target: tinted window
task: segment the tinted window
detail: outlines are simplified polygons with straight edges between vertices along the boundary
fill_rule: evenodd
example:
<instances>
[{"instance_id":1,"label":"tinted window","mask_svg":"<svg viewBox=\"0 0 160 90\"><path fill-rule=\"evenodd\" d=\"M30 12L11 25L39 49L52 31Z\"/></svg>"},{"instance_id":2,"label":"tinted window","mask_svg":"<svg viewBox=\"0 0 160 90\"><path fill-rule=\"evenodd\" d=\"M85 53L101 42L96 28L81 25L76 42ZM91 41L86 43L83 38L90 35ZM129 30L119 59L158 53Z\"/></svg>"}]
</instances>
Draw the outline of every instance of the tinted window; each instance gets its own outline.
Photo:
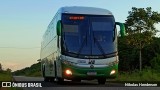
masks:
<instances>
[{"instance_id":1,"label":"tinted window","mask_svg":"<svg viewBox=\"0 0 160 90\"><path fill-rule=\"evenodd\" d=\"M78 32L78 25L63 25L64 29L63 31L66 32Z\"/></svg>"},{"instance_id":2,"label":"tinted window","mask_svg":"<svg viewBox=\"0 0 160 90\"><path fill-rule=\"evenodd\" d=\"M62 22L63 26L62 31L62 39L63 45L62 45L64 49L62 50L66 53L65 54L73 55L74 57L73 52L77 58L78 56L76 55L88 56L92 56L94 55L101 56L105 54L112 53L116 51L115 46L116 44L113 39L114 37L114 23L115 25L114 17L112 16L108 16L90 15L84 15L84 19L82 20L73 20L67 19L71 16L77 16L75 15L69 15L67 14L63 16ZM79 16L83 16L81 15L76 15Z\"/></svg>"},{"instance_id":3,"label":"tinted window","mask_svg":"<svg viewBox=\"0 0 160 90\"><path fill-rule=\"evenodd\" d=\"M113 30L113 26L111 22L92 22L92 25L93 31L108 31L111 30L109 31Z\"/></svg>"}]
</instances>

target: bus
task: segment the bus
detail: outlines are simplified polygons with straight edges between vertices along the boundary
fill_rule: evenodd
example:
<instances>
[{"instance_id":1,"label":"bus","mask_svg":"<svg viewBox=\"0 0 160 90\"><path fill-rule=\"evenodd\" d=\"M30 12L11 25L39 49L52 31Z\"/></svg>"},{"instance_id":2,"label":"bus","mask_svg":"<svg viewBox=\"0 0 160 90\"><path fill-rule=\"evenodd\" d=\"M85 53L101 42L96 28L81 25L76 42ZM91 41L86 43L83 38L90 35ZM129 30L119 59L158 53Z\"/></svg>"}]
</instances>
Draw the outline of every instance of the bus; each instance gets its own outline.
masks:
<instances>
[{"instance_id":1,"label":"bus","mask_svg":"<svg viewBox=\"0 0 160 90\"><path fill-rule=\"evenodd\" d=\"M106 80L112 78L117 78L116 77L118 73L118 65L119 59L118 61L117 39L117 32L116 25L120 26L120 30L121 36L124 36L125 30L124 24L119 22L115 22L114 16L113 15L110 11L105 9L92 7L71 6L69 7L61 7L53 18L43 36L41 44L41 51L40 55L41 63L41 68L42 74L44 78L44 81L52 81L57 80L57 82L63 82L65 78L66 79L79 82L82 80L91 80L95 79L98 80L98 84L105 84Z\"/></svg>"}]
</instances>

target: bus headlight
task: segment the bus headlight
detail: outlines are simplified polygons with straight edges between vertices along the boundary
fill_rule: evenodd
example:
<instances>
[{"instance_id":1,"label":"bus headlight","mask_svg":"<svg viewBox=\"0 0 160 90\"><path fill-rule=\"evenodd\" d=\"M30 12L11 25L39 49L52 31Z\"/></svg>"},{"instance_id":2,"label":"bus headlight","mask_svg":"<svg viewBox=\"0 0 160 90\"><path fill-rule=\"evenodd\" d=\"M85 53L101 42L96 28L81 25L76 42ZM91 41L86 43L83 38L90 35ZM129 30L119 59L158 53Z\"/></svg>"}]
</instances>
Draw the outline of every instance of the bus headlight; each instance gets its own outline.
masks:
<instances>
[{"instance_id":1,"label":"bus headlight","mask_svg":"<svg viewBox=\"0 0 160 90\"><path fill-rule=\"evenodd\" d=\"M116 73L115 69L114 71L113 69L110 73L110 75L112 75Z\"/></svg>"},{"instance_id":2,"label":"bus headlight","mask_svg":"<svg viewBox=\"0 0 160 90\"><path fill-rule=\"evenodd\" d=\"M66 70L65 71L66 75L72 75L72 71L68 69Z\"/></svg>"}]
</instances>

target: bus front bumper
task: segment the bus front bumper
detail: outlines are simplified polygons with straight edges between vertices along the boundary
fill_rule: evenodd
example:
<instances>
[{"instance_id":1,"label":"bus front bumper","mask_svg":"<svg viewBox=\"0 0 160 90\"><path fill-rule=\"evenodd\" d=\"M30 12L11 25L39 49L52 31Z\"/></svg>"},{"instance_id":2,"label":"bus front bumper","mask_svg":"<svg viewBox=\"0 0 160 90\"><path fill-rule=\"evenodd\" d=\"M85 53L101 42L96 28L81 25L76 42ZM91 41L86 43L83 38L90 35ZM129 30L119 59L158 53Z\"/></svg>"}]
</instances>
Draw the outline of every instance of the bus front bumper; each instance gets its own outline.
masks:
<instances>
[{"instance_id":1,"label":"bus front bumper","mask_svg":"<svg viewBox=\"0 0 160 90\"><path fill-rule=\"evenodd\" d=\"M63 68L62 72L62 76L63 78L71 80L74 79L89 80L101 78L116 78L118 73L118 64L116 64L114 65L101 68L100 67L96 68L97 67L93 68L86 68L78 67L70 65L62 64L62 70Z\"/></svg>"}]
</instances>

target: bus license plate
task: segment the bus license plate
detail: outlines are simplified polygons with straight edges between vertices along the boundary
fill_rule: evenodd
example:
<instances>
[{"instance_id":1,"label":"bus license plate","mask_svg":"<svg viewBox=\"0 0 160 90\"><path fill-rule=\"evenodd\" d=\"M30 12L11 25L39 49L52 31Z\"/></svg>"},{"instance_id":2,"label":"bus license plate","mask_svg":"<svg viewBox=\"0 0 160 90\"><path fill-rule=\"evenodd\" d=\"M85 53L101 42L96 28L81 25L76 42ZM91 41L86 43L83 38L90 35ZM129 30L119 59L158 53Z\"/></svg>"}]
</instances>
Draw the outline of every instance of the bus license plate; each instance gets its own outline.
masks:
<instances>
[{"instance_id":1,"label":"bus license plate","mask_svg":"<svg viewBox=\"0 0 160 90\"><path fill-rule=\"evenodd\" d=\"M97 72L87 72L87 75L97 75Z\"/></svg>"}]
</instances>

